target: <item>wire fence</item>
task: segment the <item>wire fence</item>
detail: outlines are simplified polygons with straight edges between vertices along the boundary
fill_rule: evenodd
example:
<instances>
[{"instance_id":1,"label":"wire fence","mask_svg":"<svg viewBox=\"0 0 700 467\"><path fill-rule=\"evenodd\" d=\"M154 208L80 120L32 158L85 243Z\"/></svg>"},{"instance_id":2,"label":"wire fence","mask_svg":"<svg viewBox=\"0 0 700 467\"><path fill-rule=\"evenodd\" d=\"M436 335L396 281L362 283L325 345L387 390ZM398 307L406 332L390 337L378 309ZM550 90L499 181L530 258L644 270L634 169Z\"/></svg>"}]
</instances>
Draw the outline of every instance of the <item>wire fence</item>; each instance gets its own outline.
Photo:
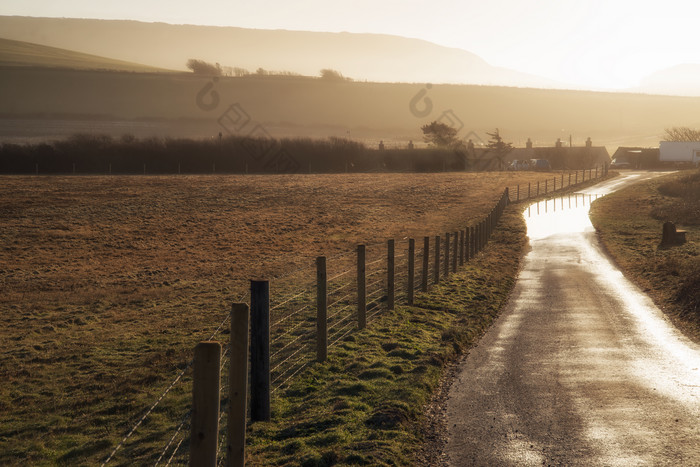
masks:
<instances>
[{"instance_id":1,"label":"wire fence","mask_svg":"<svg viewBox=\"0 0 700 467\"><path fill-rule=\"evenodd\" d=\"M606 175L607 169L597 169L555 174L540 183L508 187L487 216L456 231L421 238L414 242L407 238L392 242L393 250L385 241L365 245L364 272L364 298L359 295L359 255L354 251L327 258L326 303L326 346L335 347L359 328L358 315L363 308L368 326L396 304L411 304L414 294L428 290L450 274L455 272L483 249L508 203L522 201L565 189ZM284 391L302 371L317 361L318 333L318 286L315 267L307 266L270 280L269 327L269 389L271 398L283 397ZM190 403L177 410L173 405L163 408L163 401L176 391L181 399L192 392L192 368L195 361L189 360L154 398L153 403L134 416L123 437L101 464L130 465L135 456L157 466L189 464L192 408ZM220 381L229 381L230 358L227 334L232 332L229 326L230 316L228 312L204 340L218 340L226 342L221 352ZM218 453L218 464L224 463L226 451L229 396L227 383L220 386ZM138 434L150 417L156 416L170 420L171 429L157 435L148 430ZM238 295L237 303L250 303L247 290ZM252 377L248 368L248 393L257 389L251 387Z\"/></svg>"}]
</instances>

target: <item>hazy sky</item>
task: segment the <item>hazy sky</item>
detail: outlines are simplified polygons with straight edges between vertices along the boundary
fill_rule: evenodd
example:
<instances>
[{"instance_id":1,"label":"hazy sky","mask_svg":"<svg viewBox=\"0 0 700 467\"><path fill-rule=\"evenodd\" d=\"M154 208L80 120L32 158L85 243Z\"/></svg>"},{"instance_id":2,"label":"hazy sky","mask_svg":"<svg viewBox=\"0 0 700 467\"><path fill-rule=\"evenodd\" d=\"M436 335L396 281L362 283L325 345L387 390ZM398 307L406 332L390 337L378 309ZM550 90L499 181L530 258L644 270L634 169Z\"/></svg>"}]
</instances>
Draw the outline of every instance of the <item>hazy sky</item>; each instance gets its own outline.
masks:
<instances>
[{"instance_id":1,"label":"hazy sky","mask_svg":"<svg viewBox=\"0 0 700 467\"><path fill-rule=\"evenodd\" d=\"M657 70L684 63L700 63L700 25L700 2L683 0L650 1L644 0L488 0L479 1L431 0L261 0L130 0L110 1L80 0L3 0L0 6L0 15L13 15L126 19L184 24L233 26L253 28L386 33L424 39L443 45L465 49L478 55L491 64L539 75L563 82L587 87L618 88L635 86L641 78Z\"/></svg>"}]
</instances>

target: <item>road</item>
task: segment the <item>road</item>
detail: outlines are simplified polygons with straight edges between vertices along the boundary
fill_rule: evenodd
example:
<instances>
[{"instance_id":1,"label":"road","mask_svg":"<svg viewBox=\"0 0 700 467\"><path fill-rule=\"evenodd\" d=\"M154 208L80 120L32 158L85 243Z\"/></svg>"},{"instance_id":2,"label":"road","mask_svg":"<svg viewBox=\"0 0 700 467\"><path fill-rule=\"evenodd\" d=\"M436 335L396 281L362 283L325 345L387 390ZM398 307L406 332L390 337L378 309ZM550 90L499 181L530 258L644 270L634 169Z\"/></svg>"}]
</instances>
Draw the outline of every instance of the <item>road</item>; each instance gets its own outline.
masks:
<instances>
[{"instance_id":1,"label":"road","mask_svg":"<svg viewBox=\"0 0 700 467\"><path fill-rule=\"evenodd\" d=\"M584 194L540 203L525 210L531 249L526 256L512 296L502 315L474 350L461 362L447 401L448 438L446 452L451 466L558 465L612 466L647 465L700 466L700 347L679 334L648 297L626 279L601 250L587 213L591 201L620 187L656 174L631 173L587 189Z\"/></svg>"}]
</instances>

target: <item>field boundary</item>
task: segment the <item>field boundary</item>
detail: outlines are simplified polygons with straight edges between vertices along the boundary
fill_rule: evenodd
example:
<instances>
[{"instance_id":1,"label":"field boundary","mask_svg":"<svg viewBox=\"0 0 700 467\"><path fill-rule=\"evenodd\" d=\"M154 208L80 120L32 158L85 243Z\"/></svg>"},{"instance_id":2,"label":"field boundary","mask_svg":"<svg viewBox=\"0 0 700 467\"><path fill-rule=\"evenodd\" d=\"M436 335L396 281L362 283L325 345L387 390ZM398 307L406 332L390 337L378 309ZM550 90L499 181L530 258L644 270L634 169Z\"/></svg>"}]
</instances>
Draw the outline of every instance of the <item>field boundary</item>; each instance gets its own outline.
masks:
<instances>
[{"instance_id":1,"label":"field boundary","mask_svg":"<svg viewBox=\"0 0 700 467\"><path fill-rule=\"evenodd\" d=\"M205 410L218 412L218 417L198 418L201 413L195 402L182 413L157 458L155 465L185 462L190 455L198 455L235 465L226 459L227 453L244 455L246 425L250 422L269 420L274 401L281 396L289 383L309 366L326 359L329 350L355 331L371 325L381 313L391 310L398 304L412 305L416 294L428 292L434 286L458 271L486 246L508 204L525 201L581 185L608 176L607 167L557 174L526 186L506 187L487 215L457 230L439 235L423 237L422 242L407 238L360 245L353 251L331 257L318 256L315 269L303 268L272 280L251 281L251 291L242 293L211 335L202 342L223 341L219 347L217 365L208 365L211 374L207 377L195 377L195 381L208 381L217 388L193 389L194 395L201 391L220 394L216 407ZM184 376L192 369L197 374L203 362L193 357L151 405L136 417L123 438L103 461L103 466L117 460L125 445L138 442L134 435L174 387L193 378ZM247 390L240 394L241 362L251 363L244 371ZM233 322L250 323L250 334L229 325ZM200 450L202 439L216 438L205 450ZM251 341L245 345L240 345L244 335ZM228 332L229 339L222 338Z\"/></svg>"}]
</instances>

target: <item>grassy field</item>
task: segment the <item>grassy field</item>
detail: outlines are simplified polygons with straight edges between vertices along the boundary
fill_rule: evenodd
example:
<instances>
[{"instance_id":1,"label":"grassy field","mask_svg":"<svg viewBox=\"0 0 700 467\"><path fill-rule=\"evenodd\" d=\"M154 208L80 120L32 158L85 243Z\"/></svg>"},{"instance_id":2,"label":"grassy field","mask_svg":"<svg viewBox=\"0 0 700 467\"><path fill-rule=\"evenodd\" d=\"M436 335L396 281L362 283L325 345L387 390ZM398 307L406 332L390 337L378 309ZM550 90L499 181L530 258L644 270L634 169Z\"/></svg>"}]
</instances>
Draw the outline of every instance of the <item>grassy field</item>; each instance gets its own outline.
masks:
<instances>
[{"instance_id":1,"label":"grassy field","mask_svg":"<svg viewBox=\"0 0 700 467\"><path fill-rule=\"evenodd\" d=\"M492 207L505 186L543 179L540 173L455 173L415 175L391 174L279 176L85 177L2 177L0 211L3 221L0 239L1 326L0 391L0 464L52 463L95 464L106 456L187 364L196 343L213 335L232 301L244 295L250 278L273 278L272 296L314 278L314 256L348 254L358 242L375 243L390 238L419 237L454 230L481 216ZM153 462L190 402L186 375L125 445L114 464L125 465L134 459ZM421 310L426 321L440 325L426 330L426 343L458 318ZM411 310L399 310L394 318L409 328L397 327L397 333L409 332ZM299 283L284 282L283 276L300 269L302 276L289 276ZM422 298L426 310L438 300ZM455 306L460 298L452 304L439 305L437 312ZM363 339L379 339L374 328ZM490 295L479 291L477 301L485 301ZM336 354L336 366L346 357Z\"/></svg>"},{"instance_id":2,"label":"grassy field","mask_svg":"<svg viewBox=\"0 0 700 467\"><path fill-rule=\"evenodd\" d=\"M700 174L696 171L685 171L632 186L599 200L592 206L591 217L605 247L627 276L640 286L674 322L681 329L696 342L700 342L700 242ZM663 221L674 221L679 229L687 230L687 243L681 246L665 247L660 246Z\"/></svg>"}]
</instances>

